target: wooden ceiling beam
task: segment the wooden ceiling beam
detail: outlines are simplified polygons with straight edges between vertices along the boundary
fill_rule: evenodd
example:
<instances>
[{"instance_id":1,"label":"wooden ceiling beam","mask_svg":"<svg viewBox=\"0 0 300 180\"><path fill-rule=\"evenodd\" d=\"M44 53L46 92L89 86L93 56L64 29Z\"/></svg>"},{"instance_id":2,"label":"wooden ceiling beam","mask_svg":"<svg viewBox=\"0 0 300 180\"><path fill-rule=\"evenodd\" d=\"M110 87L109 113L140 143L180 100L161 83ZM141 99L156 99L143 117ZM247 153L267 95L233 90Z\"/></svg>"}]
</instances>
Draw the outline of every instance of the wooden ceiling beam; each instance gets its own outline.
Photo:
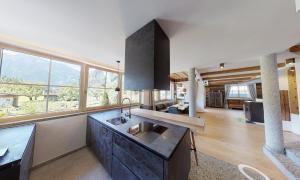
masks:
<instances>
[{"instance_id":1,"label":"wooden ceiling beam","mask_svg":"<svg viewBox=\"0 0 300 180\"><path fill-rule=\"evenodd\" d=\"M224 79L235 78L250 77L255 77L260 75L260 73L248 73L246 74L239 74L235 75L219 76L211 77L207 77L201 78L204 80L220 79Z\"/></svg>"},{"instance_id":2,"label":"wooden ceiling beam","mask_svg":"<svg viewBox=\"0 0 300 180\"><path fill-rule=\"evenodd\" d=\"M175 82L189 81L188 80L188 78L178 78L170 77L170 81Z\"/></svg>"},{"instance_id":3,"label":"wooden ceiling beam","mask_svg":"<svg viewBox=\"0 0 300 180\"><path fill-rule=\"evenodd\" d=\"M218 85L233 84L242 83L249 81L249 80L233 80L231 81L224 81L210 82L209 81L208 86L212 86L213 84L213 86ZM255 80L253 79L255 78L251 79L250 80Z\"/></svg>"},{"instance_id":4,"label":"wooden ceiling beam","mask_svg":"<svg viewBox=\"0 0 300 180\"><path fill-rule=\"evenodd\" d=\"M175 79L176 78L177 79L181 77L176 73L173 73Z\"/></svg>"},{"instance_id":5,"label":"wooden ceiling beam","mask_svg":"<svg viewBox=\"0 0 300 180\"><path fill-rule=\"evenodd\" d=\"M219 71L215 71L202 73L200 74L203 78L203 76L214 75L219 74L234 73L249 71L255 71L260 70L260 66L253 66L251 67L247 67L241 68L231 69ZM278 63L278 68L286 66L285 65L285 63Z\"/></svg>"},{"instance_id":6,"label":"wooden ceiling beam","mask_svg":"<svg viewBox=\"0 0 300 180\"><path fill-rule=\"evenodd\" d=\"M291 47L290 46L289 51L294 53L299 52L300 52L300 45L296 45Z\"/></svg>"},{"instance_id":7,"label":"wooden ceiling beam","mask_svg":"<svg viewBox=\"0 0 300 180\"><path fill-rule=\"evenodd\" d=\"M256 78L246 77L242 77L244 78L240 78L226 79L217 79L209 80L209 83L214 82L222 82L226 81L230 82L231 81L245 81L254 79Z\"/></svg>"}]
</instances>

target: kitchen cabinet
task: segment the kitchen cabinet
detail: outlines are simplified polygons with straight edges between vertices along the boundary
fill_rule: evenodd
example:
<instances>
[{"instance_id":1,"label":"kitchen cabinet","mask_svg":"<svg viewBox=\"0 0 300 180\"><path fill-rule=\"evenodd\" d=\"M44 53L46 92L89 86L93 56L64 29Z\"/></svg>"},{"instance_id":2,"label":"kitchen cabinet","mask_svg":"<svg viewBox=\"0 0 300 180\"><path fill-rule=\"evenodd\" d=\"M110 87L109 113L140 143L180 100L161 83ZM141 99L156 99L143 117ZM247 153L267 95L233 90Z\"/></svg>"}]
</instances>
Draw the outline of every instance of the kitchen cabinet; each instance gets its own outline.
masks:
<instances>
[{"instance_id":1,"label":"kitchen cabinet","mask_svg":"<svg viewBox=\"0 0 300 180\"><path fill-rule=\"evenodd\" d=\"M28 124L30 125L25 125L13 127L8 128L0 129L1 145L3 147L8 147L8 151L4 156L0 158L0 180L29 180L30 170L32 166L34 146L35 136L35 124Z\"/></svg>"},{"instance_id":2,"label":"kitchen cabinet","mask_svg":"<svg viewBox=\"0 0 300 180\"><path fill-rule=\"evenodd\" d=\"M106 121L113 118L116 118L116 113L109 118L109 112L98 113L88 116L87 128L87 144L93 151L101 163L114 180L133 180L137 179L148 180L184 180L188 179L189 172L191 164L190 150L191 146L190 137L190 132L188 128L173 125L166 123L155 122L156 125L164 126L167 129L163 132L164 136L160 136L153 131L138 137L128 133L128 129L134 125L144 122L145 119L140 119L141 117L134 116L124 124L120 125L113 125ZM151 118L146 120L148 124L152 122ZM155 136L155 139L150 138Z\"/></svg>"},{"instance_id":3,"label":"kitchen cabinet","mask_svg":"<svg viewBox=\"0 0 300 180\"><path fill-rule=\"evenodd\" d=\"M111 174L112 153L112 131L102 125L98 122L90 118L88 118L88 122L87 135L88 139L87 140L88 144L96 155L96 156L99 160L108 173Z\"/></svg>"}]
</instances>

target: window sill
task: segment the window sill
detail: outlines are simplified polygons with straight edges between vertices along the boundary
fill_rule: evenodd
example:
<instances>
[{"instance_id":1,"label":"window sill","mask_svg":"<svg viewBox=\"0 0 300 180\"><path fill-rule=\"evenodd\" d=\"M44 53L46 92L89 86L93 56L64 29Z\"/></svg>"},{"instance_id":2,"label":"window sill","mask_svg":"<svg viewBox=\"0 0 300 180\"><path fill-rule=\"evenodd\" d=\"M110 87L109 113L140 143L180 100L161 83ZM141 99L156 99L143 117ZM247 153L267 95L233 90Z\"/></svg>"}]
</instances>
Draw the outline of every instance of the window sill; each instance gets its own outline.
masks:
<instances>
[{"instance_id":1,"label":"window sill","mask_svg":"<svg viewBox=\"0 0 300 180\"><path fill-rule=\"evenodd\" d=\"M18 125L29 123L31 123L45 121L61 118L69 117L74 116L86 114L98 112L109 110L124 108L129 107L129 105L113 105L115 106L111 106L87 108L83 111L82 111L77 110L75 111L53 112L49 113L26 115L11 117L4 118L0 119L0 128L3 128ZM131 107L135 107L141 105L139 104L132 104Z\"/></svg>"}]
</instances>

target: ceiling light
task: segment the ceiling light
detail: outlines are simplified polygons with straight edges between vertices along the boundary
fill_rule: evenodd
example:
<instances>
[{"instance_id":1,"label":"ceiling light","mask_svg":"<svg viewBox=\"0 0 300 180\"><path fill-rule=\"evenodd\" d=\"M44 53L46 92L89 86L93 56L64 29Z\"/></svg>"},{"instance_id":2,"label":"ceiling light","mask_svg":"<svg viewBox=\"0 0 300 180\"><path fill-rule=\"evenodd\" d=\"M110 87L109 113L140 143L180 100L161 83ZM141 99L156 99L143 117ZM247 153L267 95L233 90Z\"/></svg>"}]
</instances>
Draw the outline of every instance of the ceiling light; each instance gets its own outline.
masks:
<instances>
[{"instance_id":1,"label":"ceiling light","mask_svg":"<svg viewBox=\"0 0 300 180\"><path fill-rule=\"evenodd\" d=\"M224 63L220 63L220 68L223 69L224 67Z\"/></svg>"},{"instance_id":2,"label":"ceiling light","mask_svg":"<svg viewBox=\"0 0 300 180\"><path fill-rule=\"evenodd\" d=\"M296 12L300 12L300 0L295 0L296 6Z\"/></svg>"},{"instance_id":3,"label":"ceiling light","mask_svg":"<svg viewBox=\"0 0 300 180\"><path fill-rule=\"evenodd\" d=\"M294 72L295 71L295 67L291 67L290 66L289 71Z\"/></svg>"},{"instance_id":4,"label":"ceiling light","mask_svg":"<svg viewBox=\"0 0 300 180\"><path fill-rule=\"evenodd\" d=\"M120 62L119 60L115 61L118 63L118 75L120 76L119 66ZM115 89L115 91L119 92L120 91L120 87L117 86Z\"/></svg>"}]
</instances>

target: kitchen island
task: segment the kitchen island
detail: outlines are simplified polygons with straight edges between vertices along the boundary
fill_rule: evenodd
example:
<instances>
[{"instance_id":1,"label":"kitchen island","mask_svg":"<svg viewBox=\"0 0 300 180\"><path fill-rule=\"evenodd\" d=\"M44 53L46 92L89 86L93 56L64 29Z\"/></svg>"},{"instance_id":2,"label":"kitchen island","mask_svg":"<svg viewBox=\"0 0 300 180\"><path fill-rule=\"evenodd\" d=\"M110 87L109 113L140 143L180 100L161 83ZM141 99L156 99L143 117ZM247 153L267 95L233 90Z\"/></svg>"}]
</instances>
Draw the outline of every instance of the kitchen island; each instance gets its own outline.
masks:
<instances>
[{"instance_id":1,"label":"kitchen island","mask_svg":"<svg viewBox=\"0 0 300 180\"><path fill-rule=\"evenodd\" d=\"M132 115L130 119L121 119L121 110L112 110L88 115L87 134L87 143L94 152L99 160L114 180L123 179L164 179L181 180L188 179L189 170L191 165L190 152L191 145L190 140L190 132L189 128L179 126L156 120L135 115Z\"/></svg>"}]
</instances>

